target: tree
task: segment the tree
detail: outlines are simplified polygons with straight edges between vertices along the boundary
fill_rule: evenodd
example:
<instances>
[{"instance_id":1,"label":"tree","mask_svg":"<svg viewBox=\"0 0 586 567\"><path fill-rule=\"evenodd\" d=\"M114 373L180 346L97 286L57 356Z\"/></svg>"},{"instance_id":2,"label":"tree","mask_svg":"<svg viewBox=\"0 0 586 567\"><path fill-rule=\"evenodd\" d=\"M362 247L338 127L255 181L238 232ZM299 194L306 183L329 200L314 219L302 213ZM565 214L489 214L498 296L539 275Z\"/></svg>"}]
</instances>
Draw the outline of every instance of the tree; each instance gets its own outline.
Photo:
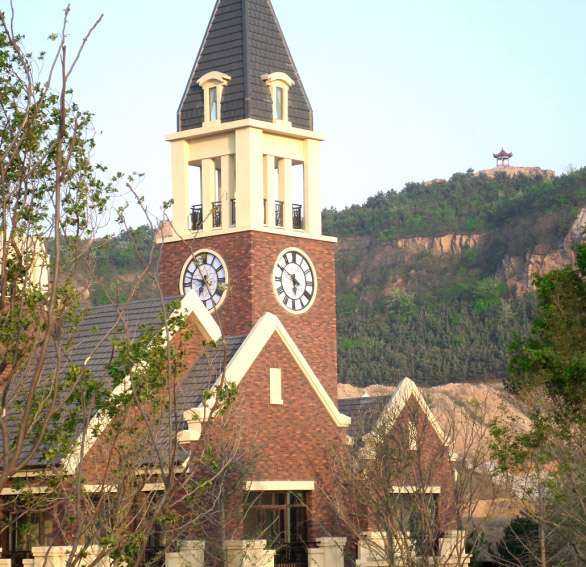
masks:
<instances>
[{"instance_id":1,"label":"tree","mask_svg":"<svg viewBox=\"0 0 586 567\"><path fill-rule=\"evenodd\" d=\"M355 424L350 432L353 442L342 454L334 458L340 491L332 504L358 542L359 561L375 561L381 565L420 565L422 560L435 565L468 565L470 554L481 540L483 527L479 523L466 551L464 523L473 516L479 500L492 500L492 486L485 471L488 438L485 423L479 414L483 413L481 402L469 415L463 407L452 404L449 412L444 412L444 428L440 427L418 390L402 404L397 402L405 395L401 385L394 398L365 398L359 402L360 410L351 412ZM463 454L454 455L452 445L456 434ZM341 410L349 410L341 399Z\"/></svg>"},{"instance_id":2,"label":"tree","mask_svg":"<svg viewBox=\"0 0 586 567\"><path fill-rule=\"evenodd\" d=\"M23 38L13 30L11 14L0 13L0 184L2 204L0 223L0 488L5 496L2 500L4 552L30 550L34 544L61 550L68 565L95 565L109 556L130 566L160 559L160 554L197 535L204 522L213 515L229 481L238 484L247 463L236 437L219 445L213 423L225 415L236 393L225 381L226 347L222 336L200 337L198 328L175 304L160 297L152 302L149 321L136 316L132 303L113 304L101 311L103 327L94 326L95 312L83 310L75 279L81 270L91 274L91 247L103 213L123 176L109 176L105 167L92 163L91 153L94 143L90 114L76 106L68 81L98 20L84 39L81 48L70 58L67 42L67 7L61 32L50 37L56 44L53 58L31 56L23 46ZM192 418L199 421L199 444L181 443L177 434L186 425L180 392L189 365L201 354L205 354L205 368L213 360L207 383L199 390L206 413ZM152 252L137 255L143 268L141 279L156 281ZM134 253L139 252L134 231L126 231ZM153 543L157 554L148 556ZM157 224L149 220L152 231Z\"/></svg>"},{"instance_id":3,"label":"tree","mask_svg":"<svg viewBox=\"0 0 586 567\"><path fill-rule=\"evenodd\" d=\"M524 406L531 420L531 431L519 435L506 426L495 424L495 452L501 471L537 475L535 481L521 487L520 496L528 502L525 512L528 518L534 520L539 530L540 553L539 564L556 563L550 558L555 554L565 553L564 561L584 561L586 557L586 433L585 411L586 405L586 245L577 245L577 263L562 270L557 270L535 280L539 304L531 335L527 338L521 338L512 343L510 370L505 386Z\"/></svg>"}]
</instances>

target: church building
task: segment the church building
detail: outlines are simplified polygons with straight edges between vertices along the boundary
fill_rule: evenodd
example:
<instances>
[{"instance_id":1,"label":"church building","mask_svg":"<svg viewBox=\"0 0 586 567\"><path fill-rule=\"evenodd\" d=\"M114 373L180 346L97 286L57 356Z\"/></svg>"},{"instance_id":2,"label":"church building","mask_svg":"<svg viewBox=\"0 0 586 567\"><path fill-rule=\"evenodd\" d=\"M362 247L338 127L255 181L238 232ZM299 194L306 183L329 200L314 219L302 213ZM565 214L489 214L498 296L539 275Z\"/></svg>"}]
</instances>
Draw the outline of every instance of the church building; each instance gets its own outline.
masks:
<instances>
[{"instance_id":1,"label":"church building","mask_svg":"<svg viewBox=\"0 0 586 567\"><path fill-rule=\"evenodd\" d=\"M239 438L243 453L254 457L241 483L242 491L227 507L246 506L241 518L223 527L225 560L230 567L342 567L358 557L370 566L332 503L336 485L332 458L352 441L347 435L352 420L338 410L335 267L336 238L322 235L320 185L320 145L325 136L313 131L313 111L270 0L218 0L187 82L177 113L177 132L168 135L172 165L172 218L159 231L161 300L136 301L123 306L111 305L91 309L67 337L68 359L123 395L130 381L112 382L112 360L116 360L116 339L121 328L134 345L153 327L164 333L163 341L186 351L172 403L163 408L174 430L179 449L163 463L179 476L192 472L189 455L210 439L219 440L226 431ZM27 468L33 476L51 465L78 479L87 493L122 492L108 477L104 465L116 414L96 411L69 456L49 462L47 454L28 439ZM55 517L40 515L36 536L21 537L9 528L3 531L1 567L63 567L71 552L74 528L61 526L58 539L54 534ZM170 567L211 565L210 544L195 526L181 546L171 546L163 561ZM136 478L143 478L142 493L151 494L167 489L151 470L163 460L146 446L138 454ZM185 315L186 328L161 327L159 313L165 309ZM226 386L235 388L231 408L214 412ZM96 564L106 567L110 558L95 545L87 555L101 558ZM186 499L176 506L185 519L194 511L192 500ZM142 424L149 418L136 412L130 416ZM440 490L450 492L450 481L445 481ZM58 356L62 343L50 346ZM151 548L163 547L154 536ZM9 429L14 436L19 428L15 422ZM169 441L169 430L159 438ZM146 406L157 407L154 398Z\"/></svg>"}]
</instances>

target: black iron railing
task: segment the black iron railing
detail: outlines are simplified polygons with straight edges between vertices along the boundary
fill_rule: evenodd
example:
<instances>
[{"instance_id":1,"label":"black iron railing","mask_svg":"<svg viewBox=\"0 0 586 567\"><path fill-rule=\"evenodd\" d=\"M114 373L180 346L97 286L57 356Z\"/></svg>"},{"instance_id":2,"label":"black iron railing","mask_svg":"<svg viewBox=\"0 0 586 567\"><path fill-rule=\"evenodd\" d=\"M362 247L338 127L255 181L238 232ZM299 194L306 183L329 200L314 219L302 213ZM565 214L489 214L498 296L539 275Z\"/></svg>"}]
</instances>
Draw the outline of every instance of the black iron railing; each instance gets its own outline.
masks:
<instances>
[{"instance_id":1,"label":"black iron railing","mask_svg":"<svg viewBox=\"0 0 586 567\"><path fill-rule=\"evenodd\" d=\"M231 199L231 225L234 226L236 225L236 199Z\"/></svg>"},{"instance_id":2,"label":"black iron railing","mask_svg":"<svg viewBox=\"0 0 586 567\"><path fill-rule=\"evenodd\" d=\"M165 556L164 547L147 547L144 554L142 562L142 567L165 567Z\"/></svg>"},{"instance_id":3,"label":"black iron railing","mask_svg":"<svg viewBox=\"0 0 586 567\"><path fill-rule=\"evenodd\" d=\"M12 567L23 567L23 559L33 559L32 551L13 551L11 552L5 552L1 554L1 557L11 559L11 563Z\"/></svg>"},{"instance_id":4,"label":"black iron railing","mask_svg":"<svg viewBox=\"0 0 586 567\"><path fill-rule=\"evenodd\" d=\"M212 224L213 228L220 228L222 225L222 205L221 201L217 201L212 203Z\"/></svg>"},{"instance_id":5,"label":"black iron railing","mask_svg":"<svg viewBox=\"0 0 586 567\"><path fill-rule=\"evenodd\" d=\"M280 545L276 550L274 562L275 567L308 567L308 555L306 543L286 543Z\"/></svg>"},{"instance_id":6,"label":"black iron railing","mask_svg":"<svg viewBox=\"0 0 586 567\"><path fill-rule=\"evenodd\" d=\"M293 226L294 229L302 229L303 227L302 209L302 205L298 204L292 204Z\"/></svg>"},{"instance_id":7,"label":"black iron railing","mask_svg":"<svg viewBox=\"0 0 586 567\"><path fill-rule=\"evenodd\" d=\"M275 201L275 226L277 226L281 227L284 225L283 210L283 205L284 205L283 201Z\"/></svg>"},{"instance_id":8,"label":"black iron railing","mask_svg":"<svg viewBox=\"0 0 586 567\"><path fill-rule=\"evenodd\" d=\"M201 230L203 227L203 220L202 205L196 205L191 207L191 216L190 214L191 222L191 230Z\"/></svg>"}]
</instances>

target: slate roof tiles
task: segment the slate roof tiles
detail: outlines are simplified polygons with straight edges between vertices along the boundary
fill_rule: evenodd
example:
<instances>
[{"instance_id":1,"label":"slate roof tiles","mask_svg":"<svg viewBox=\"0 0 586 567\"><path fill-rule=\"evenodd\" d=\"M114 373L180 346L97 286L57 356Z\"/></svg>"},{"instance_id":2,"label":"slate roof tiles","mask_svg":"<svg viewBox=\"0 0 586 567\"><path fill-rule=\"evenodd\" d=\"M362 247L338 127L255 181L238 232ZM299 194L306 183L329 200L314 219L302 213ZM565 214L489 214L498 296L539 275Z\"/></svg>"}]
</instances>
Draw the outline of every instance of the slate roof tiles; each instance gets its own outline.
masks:
<instances>
[{"instance_id":1,"label":"slate roof tiles","mask_svg":"<svg viewBox=\"0 0 586 567\"><path fill-rule=\"evenodd\" d=\"M272 6L269 0L218 0L184 94L178 110L178 131L201 127L203 121L204 105L203 90L197 83L198 78L211 71L218 71L230 75L231 79L223 92L221 107L222 123L248 118L272 122L272 103L270 91L261 78L264 73L285 72L296 82L289 90L289 119L295 127L311 130L313 126L312 109Z\"/></svg>"}]
</instances>

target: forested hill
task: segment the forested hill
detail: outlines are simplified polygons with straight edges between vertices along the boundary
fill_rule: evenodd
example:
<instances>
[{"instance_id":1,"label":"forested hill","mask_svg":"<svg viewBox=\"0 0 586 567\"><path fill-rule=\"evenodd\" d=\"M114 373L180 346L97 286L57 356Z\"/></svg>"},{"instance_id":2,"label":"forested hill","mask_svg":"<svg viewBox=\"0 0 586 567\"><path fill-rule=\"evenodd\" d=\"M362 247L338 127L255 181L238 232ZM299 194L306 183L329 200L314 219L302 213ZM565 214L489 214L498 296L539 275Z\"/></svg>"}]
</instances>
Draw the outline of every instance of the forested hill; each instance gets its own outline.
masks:
<instances>
[{"instance_id":1,"label":"forested hill","mask_svg":"<svg viewBox=\"0 0 586 567\"><path fill-rule=\"evenodd\" d=\"M396 384L406 375L425 387L452 382L471 382L503 377L508 345L514 334L528 332L534 308L534 297L526 292L531 283L531 272L560 267L571 261L572 247L582 232L577 219L586 220L586 168L557 178L496 175L455 174L450 180L428 184L411 183L401 192L378 193L364 204L339 211L323 211L324 233L338 237L337 264L338 354L340 382L363 386L376 383ZM131 233L94 241L88 258L93 269L75 284L85 292L88 305L156 295L156 280L145 277L138 288L134 288L144 265L136 258L136 249L145 260L151 255L152 233L145 227ZM151 276L158 272L156 248Z\"/></svg>"},{"instance_id":2,"label":"forested hill","mask_svg":"<svg viewBox=\"0 0 586 567\"><path fill-rule=\"evenodd\" d=\"M572 260L572 247L582 231L576 218L586 205L586 168L554 179L539 176L475 175L472 171L455 175L448 181L408 184L402 192L379 193L360 206L356 205L341 211L324 210L324 233L340 238L337 255L338 361L340 382L362 385L377 383L395 384L406 375L425 386L461 381L483 381L504 376L508 345L514 333L528 333L535 302L533 295L525 292L531 287L532 273L562 266Z\"/></svg>"}]
</instances>

